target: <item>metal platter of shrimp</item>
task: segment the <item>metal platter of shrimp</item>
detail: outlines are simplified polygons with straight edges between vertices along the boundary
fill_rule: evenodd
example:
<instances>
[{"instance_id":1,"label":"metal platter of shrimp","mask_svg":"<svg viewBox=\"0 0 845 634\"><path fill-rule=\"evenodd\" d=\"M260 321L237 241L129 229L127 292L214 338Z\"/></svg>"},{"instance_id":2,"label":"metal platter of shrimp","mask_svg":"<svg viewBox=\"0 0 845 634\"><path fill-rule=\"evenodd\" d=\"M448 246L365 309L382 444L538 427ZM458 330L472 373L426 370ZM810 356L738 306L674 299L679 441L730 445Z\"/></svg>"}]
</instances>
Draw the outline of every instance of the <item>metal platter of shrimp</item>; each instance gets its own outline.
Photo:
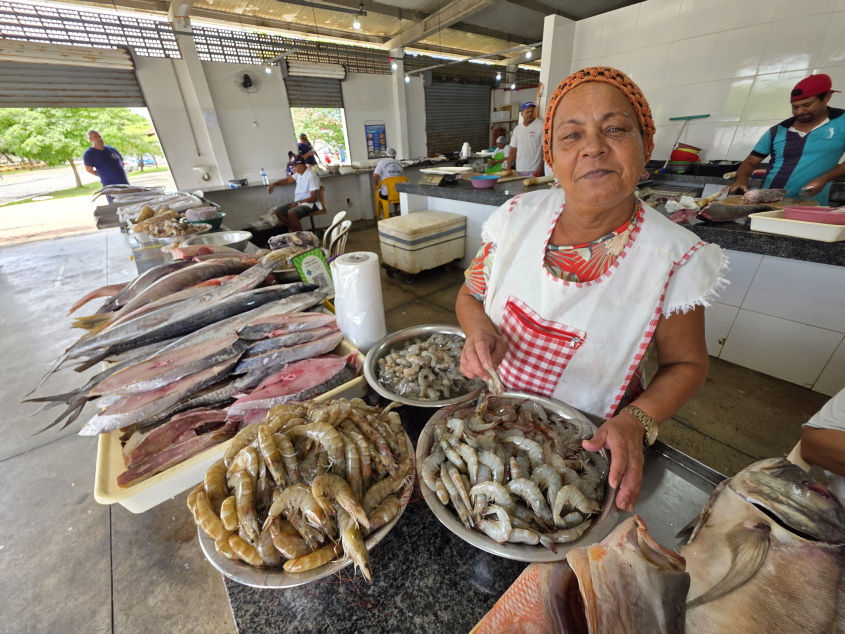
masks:
<instances>
[{"instance_id":1,"label":"metal platter of shrimp","mask_svg":"<svg viewBox=\"0 0 845 634\"><path fill-rule=\"evenodd\" d=\"M618 521L620 513L615 504L616 491L607 484L609 456L604 449L599 454L587 452L581 447L581 441L594 435L596 427L583 413L559 401L521 392L506 392L495 396L486 391L475 400L439 410L427 423L419 438L416 455L420 489L423 497L435 516L451 531L469 543L487 552L510 559L531 562L550 562L564 559L569 548L598 542L609 534Z\"/></svg>"},{"instance_id":2,"label":"metal platter of shrimp","mask_svg":"<svg viewBox=\"0 0 845 634\"><path fill-rule=\"evenodd\" d=\"M460 373L460 361L465 335L460 328L449 325L423 325L407 328L390 334L371 348L366 357L364 368L364 374L370 386L385 398L412 406L429 408L447 406L477 397L484 384L478 379L468 379Z\"/></svg>"},{"instance_id":3,"label":"metal platter of shrimp","mask_svg":"<svg viewBox=\"0 0 845 634\"><path fill-rule=\"evenodd\" d=\"M259 588L290 588L331 576L352 563L368 582L372 578L368 551L378 544L396 524L411 496L414 480L414 449L391 404L383 409L371 406L360 399L293 403L273 407L263 423L247 426L238 433L223 458L209 469L203 482L188 496L188 506L194 516L204 555L219 572L241 584Z\"/></svg>"}]
</instances>

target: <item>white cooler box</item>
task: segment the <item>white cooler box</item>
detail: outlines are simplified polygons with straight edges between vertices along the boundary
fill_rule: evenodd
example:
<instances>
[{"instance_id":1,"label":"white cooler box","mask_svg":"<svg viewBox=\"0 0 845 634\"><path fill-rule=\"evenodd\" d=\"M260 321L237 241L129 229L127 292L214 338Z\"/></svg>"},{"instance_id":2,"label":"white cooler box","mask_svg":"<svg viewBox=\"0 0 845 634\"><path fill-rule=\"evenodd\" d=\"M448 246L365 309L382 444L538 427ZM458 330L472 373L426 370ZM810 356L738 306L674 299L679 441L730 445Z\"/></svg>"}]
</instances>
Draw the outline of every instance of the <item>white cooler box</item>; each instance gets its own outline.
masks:
<instances>
[{"instance_id":1,"label":"white cooler box","mask_svg":"<svg viewBox=\"0 0 845 634\"><path fill-rule=\"evenodd\" d=\"M383 263L389 266L411 274L434 268L464 257L466 228L466 217L459 214L426 210L379 221L378 226Z\"/></svg>"}]
</instances>

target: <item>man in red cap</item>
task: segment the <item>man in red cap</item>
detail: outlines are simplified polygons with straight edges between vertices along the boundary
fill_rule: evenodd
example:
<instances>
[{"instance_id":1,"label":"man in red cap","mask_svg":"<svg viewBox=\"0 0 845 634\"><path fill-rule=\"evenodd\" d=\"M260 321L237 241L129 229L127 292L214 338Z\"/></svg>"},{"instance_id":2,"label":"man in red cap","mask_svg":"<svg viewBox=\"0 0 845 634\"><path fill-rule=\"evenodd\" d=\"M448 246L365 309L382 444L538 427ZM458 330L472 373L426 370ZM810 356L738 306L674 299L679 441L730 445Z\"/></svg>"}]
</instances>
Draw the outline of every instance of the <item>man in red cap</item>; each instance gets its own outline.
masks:
<instances>
[{"instance_id":1,"label":"man in red cap","mask_svg":"<svg viewBox=\"0 0 845 634\"><path fill-rule=\"evenodd\" d=\"M825 74L814 74L798 82L790 94L793 116L770 128L761 138L750 154L739 167L734 185L734 191L748 191L748 178L765 157L771 156L770 166L763 183L764 189L787 189L787 197L801 196L814 198L822 205L827 205L830 185L835 178L845 175L845 164L838 164L845 151L845 110L828 106L832 93L841 91L832 90L831 78Z\"/></svg>"}]
</instances>

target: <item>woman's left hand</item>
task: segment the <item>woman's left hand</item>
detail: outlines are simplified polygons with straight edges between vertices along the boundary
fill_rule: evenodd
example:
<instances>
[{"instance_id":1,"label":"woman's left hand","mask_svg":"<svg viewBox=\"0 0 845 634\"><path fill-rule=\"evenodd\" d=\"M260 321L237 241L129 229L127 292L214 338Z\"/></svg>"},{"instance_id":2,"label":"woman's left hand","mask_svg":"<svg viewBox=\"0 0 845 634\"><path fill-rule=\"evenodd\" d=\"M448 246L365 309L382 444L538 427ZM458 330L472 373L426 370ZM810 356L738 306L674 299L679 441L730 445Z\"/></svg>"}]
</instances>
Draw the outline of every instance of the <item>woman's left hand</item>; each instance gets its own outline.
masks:
<instances>
[{"instance_id":1,"label":"woman's left hand","mask_svg":"<svg viewBox=\"0 0 845 634\"><path fill-rule=\"evenodd\" d=\"M596 452L606 447L612 455L608 480L611 487L617 488L616 505L621 510L632 512L641 486L644 460L643 453L643 441L645 429L641 422L629 413L621 413L602 424L592 439L583 441L582 445L587 451Z\"/></svg>"}]
</instances>

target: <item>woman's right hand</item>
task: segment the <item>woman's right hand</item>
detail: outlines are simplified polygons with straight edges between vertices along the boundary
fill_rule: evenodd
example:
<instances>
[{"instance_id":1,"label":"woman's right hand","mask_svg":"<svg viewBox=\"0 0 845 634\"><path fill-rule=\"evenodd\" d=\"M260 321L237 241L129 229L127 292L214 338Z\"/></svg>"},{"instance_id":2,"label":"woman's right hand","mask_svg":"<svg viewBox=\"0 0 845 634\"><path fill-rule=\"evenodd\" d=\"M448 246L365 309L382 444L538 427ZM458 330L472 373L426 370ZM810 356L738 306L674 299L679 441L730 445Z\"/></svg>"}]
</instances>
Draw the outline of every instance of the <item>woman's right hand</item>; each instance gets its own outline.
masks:
<instances>
[{"instance_id":1,"label":"woman's right hand","mask_svg":"<svg viewBox=\"0 0 845 634\"><path fill-rule=\"evenodd\" d=\"M460 367L462 374L470 379L478 377L486 381L490 378L487 370L496 368L505 356L507 346L503 338L497 332L486 329L480 329L472 333L468 333L463 349Z\"/></svg>"}]
</instances>

